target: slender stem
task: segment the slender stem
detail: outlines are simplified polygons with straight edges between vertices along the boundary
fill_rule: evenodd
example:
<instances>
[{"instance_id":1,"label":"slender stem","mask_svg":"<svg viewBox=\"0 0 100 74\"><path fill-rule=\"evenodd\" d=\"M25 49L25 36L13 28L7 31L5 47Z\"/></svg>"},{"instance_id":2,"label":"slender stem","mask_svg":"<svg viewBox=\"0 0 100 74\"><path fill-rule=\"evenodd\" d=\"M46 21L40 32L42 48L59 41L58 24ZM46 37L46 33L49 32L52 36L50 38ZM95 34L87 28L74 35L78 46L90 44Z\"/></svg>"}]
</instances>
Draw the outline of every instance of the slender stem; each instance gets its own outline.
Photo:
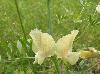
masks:
<instances>
[{"instance_id":1,"label":"slender stem","mask_svg":"<svg viewBox=\"0 0 100 74\"><path fill-rule=\"evenodd\" d=\"M19 19L22 30L22 31L24 35L25 40L26 40L26 36L24 28L21 17L20 12L18 6L17 0L15 0L15 4L17 9L17 12Z\"/></svg>"},{"instance_id":2,"label":"slender stem","mask_svg":"<svg viewBox=\"0 0 100 74\"><path fill-rule=\"evenodd\" d=\"M48 13L48 33L51 34L52 34L53 28L53 26L51 22L51 15L50 4L51 0L47 0Z\"/></svg>"},{"instance_id":3,"label":"slender stem","mask_svg":"<svg viewBox=\"0 0 100 74\"><path fill-rule=\"evenodd\" d=\"M60 74L60 69L56 56L52 56L51 59L53 62L54 63L57 74Z\"/></svg>"},{"instance_id":4,"label":"slender stem","mask_svg":"<svg viewBox=\"0 0 100 74\"><path fill-rule=\"evenodd\" d=\"M65 74L65 71L63 70L65 70L63 61L61 59L61 74Z\"/></svg>"},{"instance_id":5,"label":"slender stem","mask_svg":"<svg viewBox=\"0 0 100 74\"><path fill-rule=\"evenodd\" d=\"M3 61L5 62L13 62L23 59L35 59L35 57L24 57L22 58L18 58L6 60Z\"/></svg>"},{"instance_id":6,"label":"slender stem","mask_svg":"<svg viewBox=\"0 0 100 74\"><path fill-rule=\"evenodd\" d=\"M100 64L100 62L98 62L92 66L88 69L88 71L95 67L96 65Z\"/></svg>"},{"instance_id":7,"label":"slender stem","mask_svg":"<svg viewBox=\"0 0 100 74\"><path fill-rule=\"evenodd\" d=\"M70 74L68 70L71 68L71 65L65 62L63 62L65 71L65 74Z\"/></svg>"},{"instance_id":8,"label":"slender stem","mask_svg":"<svg viewBox=\"0 0 100 74\"><path fill-rule=\"evenodd\" d=\"M20 13L17 0L15 0L15 4L16 6L17 12L19 19L22 30L24 36L25 42L23 44L26 50L25 49L26 54L27 52L29 56L30 53L29 52L29 49L28 51L26 46L27 40L24 27L23 24L21 17L21 13Z\"/></svg>"}]
</instances>

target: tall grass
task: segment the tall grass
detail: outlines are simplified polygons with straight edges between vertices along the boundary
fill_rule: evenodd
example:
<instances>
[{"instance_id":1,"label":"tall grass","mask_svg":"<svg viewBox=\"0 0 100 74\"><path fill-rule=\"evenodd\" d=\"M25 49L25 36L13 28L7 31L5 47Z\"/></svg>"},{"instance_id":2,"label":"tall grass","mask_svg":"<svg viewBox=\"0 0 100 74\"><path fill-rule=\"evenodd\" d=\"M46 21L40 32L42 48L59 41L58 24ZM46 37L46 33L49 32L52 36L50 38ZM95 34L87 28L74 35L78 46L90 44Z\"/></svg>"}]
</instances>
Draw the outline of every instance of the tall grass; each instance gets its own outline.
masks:
<instances>
[{"instance_id":1,"label":"tall grass","mask_svg":"<svg viewBox=\"0 0 100 74\"><path fill-rule=\"evenodd\" d=\"M17 12L19 19L22 30L25 40L27 40L24 27L23 24L21 17L21 13L20 13L18 5L17 0L15 0L15 3Z\"/></svg>"},{"instance_id":2,"label":"tall grass","mask_svg":"<svg viewBox=\"0 0 100 74\"><path fill-rule=\"evenodd\" d=\"M47 0L47 4L48 12L48 33L52 35L53 31L53 26L51 20L51 8L50 10L51 6L51 0Z\"/></svg>"}]
</instances>

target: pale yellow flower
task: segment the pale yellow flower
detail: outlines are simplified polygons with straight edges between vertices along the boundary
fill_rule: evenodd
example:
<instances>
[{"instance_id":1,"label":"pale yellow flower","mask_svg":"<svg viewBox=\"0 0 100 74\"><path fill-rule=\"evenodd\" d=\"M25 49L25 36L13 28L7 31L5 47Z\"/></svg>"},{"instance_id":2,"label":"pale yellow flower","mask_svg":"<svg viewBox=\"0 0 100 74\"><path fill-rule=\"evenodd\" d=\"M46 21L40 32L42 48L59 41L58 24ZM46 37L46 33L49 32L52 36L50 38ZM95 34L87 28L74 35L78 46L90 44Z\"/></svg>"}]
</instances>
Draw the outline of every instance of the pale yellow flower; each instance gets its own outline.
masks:
<instances>
[{"instance_id":1,"label":"pale yellow flower","mask_svg":"<svg viewBox=\"0 0 100 74\"><path fill-rule=\"evenodd\" d=\"M55 50L53 49L55 44L55 42L51 35L50 35L47 33L42 33L40 30L36 29L34 31L33 29L30 33L30 37L31 35L33 42L32 47L33 53L34 51L36 55L35 56L35 62L34 63L42 64L45 58L48 57L52 56L54 53L53 51Z\"/></svg>"},{"instance_id":2,"label":"pale yellow flower","mask_svg":"<svg viewBox=\"0 0 100 74\"><path fill-rule=\"evenodd\" d=\"M58 58L62 58L64 60L68 59L67 60L68 62L73 65L74 64L78 61L79 57L79 52L72 52L72 45L75 38L78 33L78 30L74 30L70 32L72 33L67 35L65 36L64 36L58 40L56 44L56 50L57 48L56 53L56 54Z\"/></svg>"},{"instance_id":3,"label":"pale yellow flower","mask_svg":"<svg viewBox=\"0 0 100 74\"><path fill-rule=\"evenodd\" d=\"M71 34L69 34L65 36L64 36L57 41L57 43L55 43L54 38L53 40L52 36L47 33L42 33L40 30L36 29L34 31L33 29L30 33L30 37L31 36L33 41L32 48L33 52L35 52L36 56L35 54L35 59L34 63L42 64L44 60L46 57L50 57L54 55L55 54L56 54L58 58L64 59L68 61L69 63L73 65L74 64L78 61L79 57L79 52L72 52L72 45L75 38L78 33L78 31L76 30L71 31Z\"/></svg>"}]
</instances>

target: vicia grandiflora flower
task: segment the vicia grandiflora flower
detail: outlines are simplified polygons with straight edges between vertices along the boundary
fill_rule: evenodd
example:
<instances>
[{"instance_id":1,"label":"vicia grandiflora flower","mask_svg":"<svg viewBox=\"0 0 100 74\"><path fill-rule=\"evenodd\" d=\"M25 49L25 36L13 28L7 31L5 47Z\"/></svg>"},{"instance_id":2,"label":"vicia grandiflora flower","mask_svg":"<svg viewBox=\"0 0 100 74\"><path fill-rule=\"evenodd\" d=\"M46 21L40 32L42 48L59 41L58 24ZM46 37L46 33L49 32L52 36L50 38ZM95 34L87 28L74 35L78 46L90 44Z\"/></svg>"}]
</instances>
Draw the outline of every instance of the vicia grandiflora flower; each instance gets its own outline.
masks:
<instances>
[{"instance_id":1,"label":"vicia grandiflora flower","mask_svg":"<svg viewBox=\"0 0 100 74\"><path fill-rule=\"evenodd\" d=\"M47 33L43 33L39 30L37 29L32 30L30 33L30 37L31 35L33 42L32 47L33 53L34 51L36 55L35 56L35 62L34 63L42 64L44 60L46 57L50 57L54 55L55 53L59 59L60 58L64 60L66 60L71 64L73 65L74 64L78 61L80 54L79 56L79 52L72 52L72 45L75 38L78 33L78 30L75 30L71 31L71 34L69 34L65 36L64 36L57 41L57 44L52 37L52 36Z\"/></svg>"},{"instance_id":2,"label":"vicia grandiflora flower","mask_svg":"<svg viewBox=\"0 0 100 74\"><path fill-rule=\"evenodd\" d=\"M35 62L34 63L42 64L42 63L46 57L49 57L53 55L54 53L54 47L55 43L52 37L52 36L47 33L42 33L40 30L36 29L34 31L33 29L30 33L31 38L32 36L33 43L32 47L33 53L34 51L36 55L35 56Z\"/></svg>"}]
</instances>

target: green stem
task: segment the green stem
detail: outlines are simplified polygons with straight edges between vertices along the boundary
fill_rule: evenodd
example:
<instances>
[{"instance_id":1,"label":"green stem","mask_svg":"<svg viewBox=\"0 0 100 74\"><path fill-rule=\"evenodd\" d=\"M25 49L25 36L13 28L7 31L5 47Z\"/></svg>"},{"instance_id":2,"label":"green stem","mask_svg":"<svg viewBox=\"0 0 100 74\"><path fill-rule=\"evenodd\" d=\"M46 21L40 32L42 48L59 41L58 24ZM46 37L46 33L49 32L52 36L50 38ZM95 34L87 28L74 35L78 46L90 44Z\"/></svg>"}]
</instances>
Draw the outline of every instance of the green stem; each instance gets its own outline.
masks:
<instances>
[{"instance_id":1,"label":"green stem","mask_svg":"<svg viewBox=\"0 0 100 74\"><path fill-rule=\"evenodd\" d=\"M52 56L51 59L52 60L54 64L56 69L56 73L59 74L60 74L60 69L56 56Z\"/></svg>"},{"instance_id":2,"label":"green stem","mask_svg":"<svg viewBox=\"0 0 100 74\"><path fill-rule=\"evenodd\" d=\"M65 74L69 74L69 71L68 70L72 67L70 65L64 62L63 62L65 70Z\"/></svg>"},{"instance_id":3,"label":"green stem","mask_svg":"<svg viewBox=\"0 0 100 74\"><path fill-rule=\"evenodd\" d=\"M21 15L19 9L17 0L15 0L15 4L16 6L17 12L19 19L22 30L24 36L25 42L23 42L23 46L25 47L25 52L29 54L27 55L30 55L29 51L26 46L27 40L24 27L23 24L21 17Z\"/></svg>"},{"instance_id":4,"label":"green stem","mask_svg":"<svg viewBox=\"0 0 100 74\"><path fill-rule=\"evenodd\" d=\"M48 13L48 33L51 34L52 34L53 30L53 26L51 22L51 15L50 4L51 0L47 0Z\"/></svg>"},{"instance_id":5,"label":"green stem","mask_svg":"<svg viewBox=\"0 0 100 74\"><path fill-rule=\"evenodd\" d=\"M10 62L8 63L13 62L23 59L35 59L35 57L24 57L22 58L18 58L7 60L3 60L3 62L7 63Z\"/></svg>"},{"instance_id":6,"label":"green stem","mask_svg":"<svg viewBox=\"0 0 100 74\"><path fill-rule=\"evenodd\" d=\"M22 31L24 35L25 40L26 40L26 36L24 28L21 17L20 12L18 6L17 0L15 0L15 4L17 9L17 12L19 19L22 30Z\"/></svg>"},{"instance_id":7,"label":"green stem","mask_svg":"<svg viewBox=\"0 0 100 74\"><path fill-rule=\"evenodd\" d=\"M100 62L98 62L92 66L88 69L88 71L95 67L96 65L100 64Z\"/></svg>"}]
</instances>

